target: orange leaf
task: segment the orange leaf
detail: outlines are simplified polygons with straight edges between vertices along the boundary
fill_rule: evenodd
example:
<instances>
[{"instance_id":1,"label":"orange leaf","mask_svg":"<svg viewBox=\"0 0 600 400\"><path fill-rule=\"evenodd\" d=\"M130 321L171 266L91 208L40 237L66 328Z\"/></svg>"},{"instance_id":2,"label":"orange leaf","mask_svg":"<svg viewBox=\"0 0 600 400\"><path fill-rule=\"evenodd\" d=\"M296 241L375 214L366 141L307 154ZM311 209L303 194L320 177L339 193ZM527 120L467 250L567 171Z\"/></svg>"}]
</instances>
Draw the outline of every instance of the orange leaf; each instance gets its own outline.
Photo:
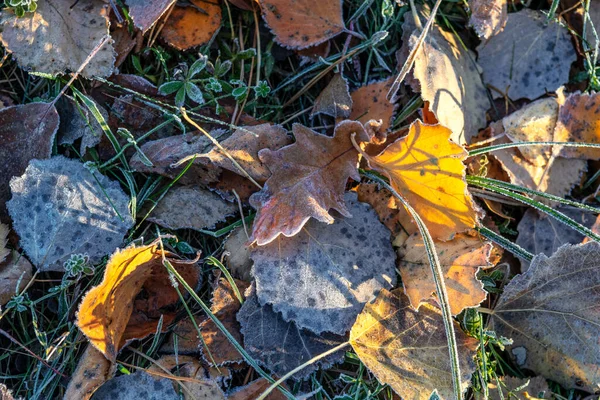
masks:
<instances>
[{"instance_id":1,"label":"orange leaf","mask_svg":"<svg viewBox=\"0 0 600 400\"><path fill-rule=\"evenodd\" d=\"M218 1L212 2L197 0L188 0L194 6L176 6L172 12L161 32L161 38L171 46L179 50L186 50L209 42L221 26L221 6ZM205 11L204 13L195 8L197 7Z\"/></svg>"},{"instance_id":2,"label":"orange leaf","mask_svg":"<svg viewBox=\"0 0 600 400\"><path fill-rule=\"evenodd\" d=\"M476 279L476 275L480 268L490 268L489 258L492 247L490 242L485 242L478 238L463 234L459 234L453 240L446 242L436 242L435 246L444 275L451 310L453 315L459 314L464 308L478 306L486 297L486 293L482 287L482 283ZM399 267L403 285L412 307L417 310L424 300L429 299L436 289L421 235L417 233L410 237L397 252L400 258Z\"/></svg>"},{"instance_id":3,"label":"orange leaf","mask_svg":"<svg viewBox=\"0 0 600 400\"><path fill-rule=\"evenodd\" d=\"M394 142L380 154L374 157L366 156L372 168L388 176L393 187L416 211L424 221L433 238L441 240L450 240L457 232L463 232L475 226L477 219L472 200L465 181L465 167L462 161L466 158L467 154L463 147L449 140L452 131L441 125L425 125L418 119L411 127L407 136Z\"/></svg>"},{"instance_id":4,"label":"orange leaf","mask_svg":"<svg viewBox=\"0 0 600 400\"><path fill-rule=\"evenodd\" d=\"M243 357L216 325L212 320L208 319L201 323L200 327L202 336L206 345L201 347L207 361L213 366L213 361L218 366L243 361ZM239 342L241 343L243 339L240 330L240 326L236 318L237 313L241 306L241 304L229 282L225 279L221 279L213 294L211 309L213 313L227 329L230 334ZM235 282L242 295L250 284L237 280ZM210 356L206 353L210 352Z\"/></svg>"},{"instance_id":5,"label":"orange leaf","mask_svg":"<svg viewBox=\"0 0 600 400\"><path fill-rule=\"evenodd\" d=\"M175 314L163 314L161 308L175 303L180 299L177 293L171 285L168 273L162 263L162 254L155 243L147 246L131 247L116 251L111 257L107 265L102 282L87 293L81 302L77 318L77 325L93 345L109 360L114 362L119 351L129 341L144 337L155 332L162 313L165 327L174 319ZM194 262L171 260L172 254L165 252L166 256L177 270L193 288L200 278ZM136 298L143 288L145 296Z\"/></svg>"},{"instance_id":6,"label":"orange leaf","mask_svg":"<svg viewBox=\"0 0 600 400\"><path fill-rule=\"evenodd\" d=\"M352 102L352 111L349 119L361 121L363 124L372 119L378 120L381 119L383 123L381 129L386 131L390 126L391 120L396 106L386 98L388 92L392 85L393 77L383 81L375 82L359 88L351 93Z\"/></svg>"},{"instance_id":7,"label":"orange leaf","mask_svg":"<svg viewBox=\"0 0 600 400\"><path fill-rule=\"evenodd\" d=\"M305 0L296 0L292 2L288 0L259 0L262 10L264 20L275 35L275 41L286 47L294 49L302 49L319 44L337 35L345 30L342 12L342 0L325 1Z\"/></svg>"},{"instance_id":8,"label":"orange leaf","mask_svg":"<svg viewBox=\"0 0 600 400\"><path fill-rule=\"evenodd\" d=\"M351 133L357 133L361 140L369 140L361 123L350 121L344 121L337 125L333 137L321 135L299 124L293 125L293 132L296 139L295 143L274 151L266 149L260 151L259 156L262 162L270 169L272 174L261 191L251 196L250 201L251 205L258 210L254 223L251 241L256 241L258 245L268 244L281 234L290 237L298 233L308 220L312 217L329 224L333 223L333 218L328 211L333 208L345 216L350 216L344 202L344 191L348 178L360 179L357 168L358 154L351 142Z\"/></svg>"}]
</instances>

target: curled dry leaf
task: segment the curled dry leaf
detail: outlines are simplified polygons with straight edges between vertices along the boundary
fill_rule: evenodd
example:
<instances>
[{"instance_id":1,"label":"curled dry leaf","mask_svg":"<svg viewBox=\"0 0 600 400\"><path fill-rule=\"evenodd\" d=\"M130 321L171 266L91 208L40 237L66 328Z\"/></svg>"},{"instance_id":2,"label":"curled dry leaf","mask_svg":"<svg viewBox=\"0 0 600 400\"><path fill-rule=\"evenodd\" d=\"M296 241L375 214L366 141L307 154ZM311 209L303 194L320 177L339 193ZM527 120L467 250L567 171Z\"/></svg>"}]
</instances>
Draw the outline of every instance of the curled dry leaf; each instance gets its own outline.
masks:
<instances>
[{"instance_id":1,"label":"curled dry leaf","mask_svg":"<svg viewBox=\"0 0 600 400\"><path fill-rule=\"evenodd\" d=\"M205 319L200 326L202 336L206 346L200 345L204 355L205 360L212 365L221 366L226 364L240 362L244 360L238 351L221 331L214 323L211 319ZM213 313L225 327L230 334L241 344L242 338L240 331L240 326L236 318L236 315L242 305L236 295L234 290L230 284L226 279L222 278L213 293L211 309ZM236 286L242 295L250 284L235 279Z\"/></svg>"},{"instance_id":2,"label":"curled dry leaf","mask_svg":"<svg viewBox=\"0 0 600 400\"><path fill-rule=\"evenodd\" d=\"M12 53L22 67L35 72L57 75L69 70L74 72L78 70L93 51L109 33L109 23L108 19L109 3L103 0L81 0L76 3L62 0L47 0L39 2L35 12L19 17L12 13L3 13L1 21L2 29L0 39L5 48ZM110 76L114 70L115 55L112 45L112 40L108 40L98 51L81 73L87 79L95 76L106 77Z\"/></svg>"},{"instance_id":3,"label":"curled dry leaf","mask_svg":"<svg viewBox=\"0 0 600 400\"><path fill-rule=\"evenodd\" d=\"M296 139L295 143L274 151L266 149L259 152L260 159L268 167L272 174L261 191L251 196L250 203L257 211L252 234L251 241L256 241L259 246L268 244L281 234L288 237L297 234L311 217L326 223L333 223L333 218L328 211L333 208L345 216L350 216L343 199L344 191L348 179L361 180L357 170L358 154L351 141L351 134L356 133L359 141L370 141L362 125L358 122L344 121L337 125L333 137L327 137L299 124L293 124L293 132ZM305 156L311 154L310 160Z\"/></svg>"},{"instance_id":4,"label":"curled dry leaf","mask_svg":"<svg viewBox=\"0 0 600 400\"><path fill-rule=\"evenodd\" d=\"M417 53L414 63L413 74L420 84L421 95L424 100L429 102L429 108L436 116L439 122L452 130L452 140L459 144L470 143L472 137L482 128L486 126L486 111L491 107L485 87L482 82L478 66L475 61L475 56L461 44L454 33L445 31L434 24ZM406 18L403 28L412 33L408 43L412 49L416 44L421 31L415 28L414 23L411 18Z\"/></svg>"},{"instance_id":5,"label":"curled dry leaf","mask_svg":"<svg viewBox=\"0 0 600 400\"><path fill-rule=\"evenodd\" d=\"M507 0L469 0L469 6L471 10L471 15L469 24L474 28L479 37L486 40L502 31L506 23L508 14Z\"/></svg>"},{"instance_id":6,"label":"curled dry leaf","mask_svg":"<svg viewBox=\"0 0 600 400\"><path fill-rule=\"evenodd\" d=\"M503 93L507 94L509 98L516 100L521 98L534 99L539 97L547 92L553 92L569 80L570 67L577 57L568 30L559 23L553 20L547 23L547 17L541 12L526 8L518 12L509 14L505 29L478 47L479 62L483 69L483 79L485 83L496 89L491 91L494 98L502 97Z\"/></svg>"},{"instance_id":7,"label":"curled dry leaf","mask_svg":"<svg viewBox=\"0 0 600 400\"><path fill-rule=\"evenodd\" d=\"M564 244L579 244L585 239L584 235L572 229L567 228L563 223L545 214L541 213L534 209L530 209L526 211L518 225L517 229L519 233L516 242L520 246L534 255L543 254L550 256ZM591 228L595 223L597 219L597 215L578 209L571 209L562 207L556 209L586 227ZM524 272L529 268L529 262L521 259L521 271Z\"/></svg>"},{"instance_id":8,"label":"curled dry leaf","mask_svg":"<svg viewBox=\"0 0 600 400\"><path fill-rule=\"evenodd\" d=\"M197 132L172 136L147 142L141 146L141 150L148 159L152 162L152 166L148 166L142 162L142 158L137 153L131 157L130 164L131 168L139 172L154 173L174 179L187 165L187 162L178 167L173 165L186 157L204 153L213 147L211 141L205 136ZM203 165L199 163L195 162L190 167L187 173L181 178L180 182L185 184L200 183L208 183L217 181L220 170L212 166Z\"/></svg>"},{"instance_id":9,"label":"curled dry leaf","mask_svg":"<svg viewBox=\"0 0 600 400\"><path fill-rule=\"evenodd\" d=\"M388 100L386 96L394 81L393 77L386 80L370 83L357 89L351 93L352 105L352 111L348 119L359 121L365 125L370 119L382 120L381 130L386 130L390 127L395 109L395 105Z\"/></svg>"},{"instance_id":10,"label":"curled dry leaf","mask_svg":"<svg viewBox=\"0 0 600 400\"><path fill-rule=\"evenodd\" d=\"M477 218L471 196L468 192L465 180L465 168L463 161L467 155L465 149L450 140L452 132L442 125L425 125L418 120L410 126L409 136L397 140L377 156L365 156L371 167L387 176L395 190L414 208L424 221L434 239L449 240L457 233L473 228L476 224Z\"/></svg>"},{"instance_id":11,"label":"curled dry leaf","mask_svg":"<svg viewBox=\"0 0 600 400\"><path fill-rule=\"evenodd\" d=\"M173 389L173 385L169 379L160 377L155 377L143 371L139 371L128 375L122 375L109 380L96 391L92 397L92 400L137 400L141 399L150 400L179 400L180 398L177 392Z\"/></svg>"},{"instance_id":12,"label":"curled dry leaf","mask_svg":"<svg viewBox=\"0 0 600 400\"><path fill-rule=\"evenodd\" d=\"M212 400L226 400L225 396L216 380L207 378L208 373L205 369L195 357L174 355L166 355L159 359L147 369L148 373L152 373L164 376L166 370L176 376L190 379L180 381L172 380L171 382L174 390L179 393L183 394L183 400L199 400L203 399Z\"/></svg>"},{"instance_id":13,"label":"curled dry leaf","mask_svg":"<svg viewBox=\"0 0 600 400\"><path fill-rule=\"evenodd\" d=\"M170 282L169 274L162 262L162 253L156 243L146 246L136 247L134 246L119 250L112 255L107 265L102 282L87 293L81 302L77 316L77 325L95 347L104 354L108 360L114 361L120 349L132 340L142 338L150 334L155 333L161 316L163 317L163 329L176 318L174 313L162 309L179 301L179 295ZM192 288L198 284L200 278L198 269L194 261L182 261L174 259L172 254L165 252L165 256Z\"/></svg>"},{"instance_id":14,"label":"curled dry leaf","mask_svg":"<svg viewBox=\"0 0 600 400\"><path fill-rule=\"evenodd\" d=\"M345 342L345 337L328 333L319 335L304 329L300 329L294 322L286 322L279 313L274 312L270 305L260 306L252 287L246 292L246 299L237 316L244 339L244 348L256 361L279 376L283 375L313 358ZM341 350L329 355L299 371L292 378L297 379L304 379L317 369L319 365L325 368L343 360L345 351Z\"/></svg>"},{"instance_id":15,"label":"curled dry leaf","mask_svg":"<svg viewBox=\"0 0 600 400\"><path fill-rule=\"evenodd\" d=\"M424 304L417 313L413 310L407 297L403 294L400 288L391 292L382 290L374 303L366 305L364 310L358 317L350 333L350 342L360 359L371 371L381 383L389 385L401 398L420 400L429 400L431 393L436 389L441 398L450 398L454 395L451 374L451 368L446 336L441 311L429 304ZM478 344L476 339L467 336L454 321L455 327L461 373L461 384L464 390L468 387L471 375L475 370L474 358Z\"/></svg>"},{"instance_id":16,"label":"curled dry leaf","mask_svg":"<svg viewBox=\"0 0 600 400\"><path fill-rule=\"evenodd\" d=\"M159 36L169 45L179 50L187 50L208 43L218 31L221 25L221 6L219 0L213 2L198 0L187 0L192 4L189 6L175 6Z\"/></svg>"},{"instance_id":17,"label":"curled dry leaf","mask_svg":"<svg viewBox=\"0 0 600 400\"><path fill-rule=\"evenodd\" d=\"M459 233L455 238L447 242L436 241L435 246L444 276L451 311L453 315L457 315L465 308L478 306L487 297L481 282L476 277L478 271L492 266L489 259L492 248L492 244L477 237ZM415 310L436 292L436 288L422 237L417 233L409 237L402 247L398 249L400 276L401 274L403 286L412 306Z\"/></svg>"},{"instance_id":18,"label":"curled dry leaf","mask_svg":"<svg viewBox=\"0 0 600 400\"><path fill-rule=\"evenodd\" d=\"M33 267L27 259L16 251L12 251L10 256L4 261L0 263L0 307L9 302L12 297L21 292L32 278L32 271Z\"/></svg>"},{"instance_id":19,"label":"curled dry leaf","mask_svg":"<svg viewBox=\"0 0 600 400\"><path fill-rule=\"evenodd\" d=\"M560 142L574 142L583 143L600 144L600 94L596 93L588 94L582 94L577 92L564 97L564 95L559 95L559 100L561 104L554 134L554 140ZM600 149L596 148L574 147L563 147L559 154L564 157L568 158L600 160Z\"/></svg>"},{"instance_id":20,"label":"curled dry leaf","mask_svg":"<svg viewBox=\"0 0 600 400\"><path fill-rule=\"evenodd\" d=\"M259 182L264 182L269 178L270 174L269 170L260 160L258 154L260 150L265 149L276 150L291 143L291 139L280 125L263 124L258 125L241 127L235 130L231 136L219 143L227 152L243 169L247 173L255 180ZM198 162L209 162L221 168L226 169L239 175L244 175L223 152L219 148L215 147L208 152L198 156Z\"/></svg>"},{"instance_id":21,"label":"curled dry leaf","mask_svg":"<svg viewBox=\"0 0 600 400\"><path fill-rule=\"evenodd\" d=\"M137 27L144 33L154 25L157 21L177 0L126 0L126 3L129 8L129 13L136 27Z\"/></svg>"},{"instance_id":22,"label":"curled dry leaf","mask_svg":"<svg viewBox=\"0 0 600 400\"><path fill-rule=\"evenodd\" d=\"M13 178L10 183L12 198L7 204L10 215L13 220L13 228L20 237L20 244L35 266L42 271L64 271L64 263L73 253L86 254L92 264L96 263L119 246L128 230L134 223L128 208L129 198L122 190L118 183L97 172L92 172L79 161L57 156L47 160L32 160L22 176Z\"/></svg>"},{"instance_id":23,"label":"curled dry leaf","mask_svg":"<svg viewBox=\"0 0 600 400\"><path fill-rule=\"evenodd\" d=\"M91 148L99 144L102 138L103 132L99 122L90 112L86 106L77 104L74 99L64 94L59 100L56 105L57 110L61 121L57 134L58 138L58 144L62 145L73 144L76 140L81 138L80 153L83 157L86 153L88 148ZM108 113L101 105L95 104L106 121L108 120Z\"/></svg>"},{"instance_id":24,"label":"curled dry leaf","mask_svg":"<svg viewBox=\"0 0 600 400\"><path fill-rule=\"evenodd\" d=\"M531 370L540 375L559 383L566 388L575 388L592 392L598 391L600 387L600 348L598 341L600 334L600 293L597 289L600 278L600 244L593 242L580 245L563 245L553 256L537 255L526 272L513 278L506 286L492 314L491 327L498 335L513 339L512 352L515 356L520 367Z\"/></svg>"},{"instance_id":25,"label":"curled dry leaf","mask_svg":"<svg viewBox=\"0 0 600 400\"><path fill-rule=\"evenodd\" d=\"M390 231L380 223L374 210L367 204L358 202L356 193L347 193L345 199L353 218L337 218L333 224L325 224L311 219L297 235L289 238L281 237L269 244L251 249L251 256L254 261L252 272L256 282L256 294L261 305L270 304L276 312L281 312L285 321L294 321L298 327L308 329L316 333L329 332L344 334L349 330L366 302L375 297L380 289L393 287L396 281L395 264L395 255L390 242Z\"/></svg>"},{"instance_id":26,"label":"curled dry leaf","mask_svg":"<svg viewBox=\"0 0 600 400\"><path fill-rule=\"evenodd\" d=\"M179 186L173 188L161 199L156 207L152 211L147 220L172 230L183 229L193 229L198 230L214 228L216 224L224 220L229 216L233 215L238 212L238 206L224 200L218 195L208 190L193 186Z\"/></svg>"},{"instance_id":27,"label":"curled dry leaf","mask_svg":"<svg viewBox=\"0 0 600 400\"><path fill-rule=\"evenodd\" d=\"M90 344L88 344L78 363L76 368L67 387L63 400L86 400L90 399L95 391L107 381L113 377L116 370L116 365L105 358L103 354Z\"/></svg>"},{"instance_id":28,"label":"curled dry leaf","mask_svg":"<svg viewBox=\"0 0 600 400\"><path fill-rule=\"evenodd\" d=\"M24 105L20 105L4 108L0 110L0 161L0 209L0 217L5 217L7 212L5 203L10 199L9 183L12 177L22 175L31 159L45 159L50 157L55 135L59 126L59 118L57 110L53 105L45 103L31 103Z\"/></svg>"},{"instance_id":29,"label":"curled dry leaf","mask_svg":"<svg viewBox=\"0 0 600 400\"><path fill-rule=\"evenodd\" d=\"M350 95L347 81L341 74L337 73L333 77L327 86L323 90L315 100L311 114L311 117L320 114L328 115L335 118L340 118L344 119L349 117L352 106L352 99Z\"/></svg>"},{"instance_id":30,"label":"curled dry leaf","mask_svg":"<svg viewBox=\"0 0 600 400\"><path fill-rule=\"evenodd\" d=\"M342 12L342 0L325 1L303 0L297 0L291 3L287 0L258 0L261 6L263 18L275 36L275 41L283 46L294 49L302 49L319 44L338 35L345 30Z\"/></svg>"}]
</instances>

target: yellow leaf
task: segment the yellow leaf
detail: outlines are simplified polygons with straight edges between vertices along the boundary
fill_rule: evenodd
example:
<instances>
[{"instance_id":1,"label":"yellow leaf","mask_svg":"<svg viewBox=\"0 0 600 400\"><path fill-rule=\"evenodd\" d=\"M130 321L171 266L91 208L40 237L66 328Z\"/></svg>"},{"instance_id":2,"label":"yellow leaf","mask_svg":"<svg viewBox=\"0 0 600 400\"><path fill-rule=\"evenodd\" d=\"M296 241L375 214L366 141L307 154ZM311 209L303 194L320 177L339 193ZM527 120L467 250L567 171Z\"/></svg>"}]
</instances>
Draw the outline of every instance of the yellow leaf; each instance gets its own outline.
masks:
<instances>
[{"instance_id":1,"label":"yellow leaf","mask_svg":"<svg viewBox=\"0 0 600 400\"><path fill-rule=\"evenodd\" d=\"M179 300L179 296L170 283L168 273L162 263L162 253L156 243L139 247L132 246L115 252L108 262L102 282L87 293L81 303L77 317L77 325L87 337L92 345L102 352L107 359L114 362L119 351L128 341L145 337L155 332L162 314L164 327L174 320L176 314L164 312L160 309L175 303ZM193 262L173 260L171 253L165 252L165 255L192 288L197 284L199 277L198 269ZM146 295L142 298L136 298L143 288Z\"/></svg>"},{"instance_id":2,"label":"yellow leaf","mask_svg":"<svg viewBox=\"0 0 600 400\"><path fill-rule=\"evenodd\" d=\"M449 140L452 133L449 129L441 125L426 125L418 120L411 125L407 136L394 142L380 154L373 157L365 155L371 167L387 176L395 190L414 208L424 221L434 239L449 240L457 233L473 228L476 224L477 218L471 197L467 190L465 179L465 168L463 161L468 155L463 147Z\"/></svg>"},{"instance_id":3,"label":"yellow leaf","mask_svg":"<svg viewBox=\"0 0 600 400\"><path fill-rule=\"evenodd\" d=\"M437 390L441 398L453 398L453 389L450 362L446 336L441 312L430 304L424 304L418 313L413 310L407 297L402 293L402 289L396 289L391 292L383 289L373 304L368 304L358 317L350 333L350 342L360 359L371 371L381 383L387 384L404 399L419 400L428 400L433 391ZM475 369L474 358L477 346L477 340L466 335L455 322L456 335L461 373L461 383L463 390L467 388L471 375Z\"/></svg>"}]
</instances>

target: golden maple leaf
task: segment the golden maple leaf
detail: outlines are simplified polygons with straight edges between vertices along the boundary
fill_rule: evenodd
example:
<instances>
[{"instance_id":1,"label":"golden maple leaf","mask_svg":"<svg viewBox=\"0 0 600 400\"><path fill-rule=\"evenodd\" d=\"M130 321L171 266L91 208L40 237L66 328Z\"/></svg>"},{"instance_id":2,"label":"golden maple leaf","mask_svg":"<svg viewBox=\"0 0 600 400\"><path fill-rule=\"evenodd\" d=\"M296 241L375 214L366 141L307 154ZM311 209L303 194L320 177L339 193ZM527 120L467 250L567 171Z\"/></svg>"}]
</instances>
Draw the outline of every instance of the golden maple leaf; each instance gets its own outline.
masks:
<instances>
[{"instance_id":1,"label":"golden maple leaf","mask_svg":"<svg viewBox=\"0 0 600 400\"><path fill-rule=\"evenodd\" d=\"M477 218L471 197L467 190L463 160L467 157L467 152L463 147L449 140L452 133L451 130L441 125L425 125L419 119L411 126L407 136L397 140L376 157L363 154L371 167L387 176L395 190L413 207L423 220L434 239L445 240L452 239L455 234L473 228L476 224Z\"/></svg>"}]
</instances>

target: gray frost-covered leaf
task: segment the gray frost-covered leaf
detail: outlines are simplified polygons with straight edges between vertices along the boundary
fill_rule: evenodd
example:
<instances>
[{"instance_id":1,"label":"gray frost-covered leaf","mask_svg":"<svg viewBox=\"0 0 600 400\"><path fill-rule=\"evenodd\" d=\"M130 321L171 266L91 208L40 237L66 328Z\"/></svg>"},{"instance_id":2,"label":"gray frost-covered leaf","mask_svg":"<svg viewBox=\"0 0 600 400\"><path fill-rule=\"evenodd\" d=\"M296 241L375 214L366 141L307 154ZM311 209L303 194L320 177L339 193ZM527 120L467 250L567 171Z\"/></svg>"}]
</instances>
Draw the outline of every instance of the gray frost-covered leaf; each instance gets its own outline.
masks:
<instances>
[{"instance_id":1,"label":"gray frost-covered leaf","mask_svg":"<svg viewBox=\"0 0 600 400\"><path fill-rule=\"evenodd\" d=\"M300 329L294 322L286 322L280 313L275 312L269 304L261 307L256 296L254 285L247 290L246 299L237 315L237 319L240 323L246 351L262 365L280 376L290 371L314 357L323 353L346 341L346 337L327 333L319 335L304 329ZM312 364L292 376L296 379L303 379L317 369L320 364L324 369L343 360L345 350L340 350L322 359L318 363Z\"/></svg>"},{"instance_id":2,"label":"gray frost-covered leaf","mask_svg":"<svg viewBox=\"0 0 600 400\"><path fill-rule=\"evenodd\" d=\"M22 67L36 72L54 75L63 73L67 70L76 71L82 66L88 57L109 33L109 25L108 14L110 7L106 0L81 0L72 2L64 0L45 0L37 2L37 10L32 13L27 13L22 17L18 17L13 13L5 11L1 14L2 29L0 39L5 48L12 53ZM87 78L96 76L107 77L114 71L115 53L111 38L101 47L80 74Z\"/></svg>"},{"instance_id":3,"label":"gray frost-covered leaf","mask_svg":"<svg viewBox=\"0 0 600 400\"><path fill-rule=\"evenodd\" d=\"M543 254L550 256L560 247L565 244L579 244L584 240L585 236L573 229L567 228L564 224L553 218L534 209L529 209L523 216L517 227L519 234L516 241L517 244L534 255ZM596 221L597 215L582 210L559 208L558 210L586 227L591 228ZM521 269L523 273L529 266L528 262L521 260Z\"/></svg>"},{"instance_id":4,"label":"gray frost-covered leaf","mask_svg":"<svg viewBox=\"0 0 600 400\"><path fill-rule=\"evenodd\" d=\"M7 205L14 229L20 235L21 245L35 266L42 271L63 271L63 263L73 254L88 254L91 263L97 263L104 256L111 253L120 245L127 230L133 226L133 220L128 209L129 198L122 190L117 182L113 181L97 172L92 173L79 161L59 156L46 160L32 160L22 176L13 178L10 183L12 198Z\"/></svg>"},{"instance_id":5,"label":"gray frost-covered leaf","mask_svg":"<svg viewBox=\"0 0 600 400\"><path fill-rule=\"evenodd\" d=\"M566 388L575 388L593 392L600 390L600 291L597 286L600 281L600 243L590 242L582 245L563 245L553 256L537 255L526 272L513 278L506 286L492 314L491 327L498 335L513 339L513 345L509 348L520 367L531 370L537 374L557 382Z\"/></svg>"},{"instance_id":6,"label":"gray frost-covered leaf","mask_svg":"<svg viewBox=\"0 0 600 400\"><path fill-rule=\"evenodd\" d=\"M171 380L164 378L156 379L146 372L141 371L128 375L122 375L109 380L96 391L91 398L93 400L137 400L141 399L150 400L179 400L179 396L174 389Z\"/></svg>"},{"instance_id":7,"label":"gray frost-covered leaf","mask_svg":"<svg viewBox=\"0 0 600 400\"><path fill-rule=\"evenodd\" d=\"M298 234L292 237L279 237L267 245L254 248L251 254L254 264L252 272L256 281L257 295L261 304L272 304L275 311L282 312L284 320L297 322L298 326L319 333L326 331L342 335L349 330L366 302L375 297L381 288L389 288L396 283L395 256L390 240L390 232L379 220L377 215L370 205L358 201L356 193L346 193L345 202L353 218L336 218L334 224L327 224L311 219Z\"/></svg>"},{"instance_id":8,"label":"gray frost-covered leaf","mask_svg":"<svg viewBox=\"0 0 600 400\"><path fill-rule=\"evenodd\" d=\"M483 79L485 83L507 93L509 98L514 100L522 98L534 99L548 92L553 92L569 80L569 73L571 65L577 58L568 30L555 21L546 22L546 16L541 12L525 8L518 12L509 14L505 29L478 47L479 63L483 69ZM496 90L491 90L493 97L499 99L503 95Z\"/></svg>"},{"instance_id":9,"label":"gray frost-covered leaf","mask_svg":"<svg viewBox=\"0 0 600 400\"><path fill-rule=\"evenodd\" d=\"M74 99L64 94L59 100L56 105L61 121L58 131L58 143L62 145L73 144L77 139L82 138L80 149L81 156L86 155L87 149L95 146L100 143L103 132L99 122L94 117L84 105L78 106ZM102 107L97 104L96 105L106 121L109 117L107 111Z\"/></svg>"},{"instance_id":10,"label":"gray frost-covered leaf","mask_svg":"<svg viewBox=\"0 0 600 400\"><path fill-rule=\"evenodd\" d=\"M154 25L159 20L162 15L166 13L176 0L125 0L129 8L129 13L132 18L135 25L144 33Z\"/></svg>"},{"instance_id":11,"label":"gray frost-covered leaf","mask_svg":"<svg viewBox=\"0 0 600 400\"><path fill-rule=\"evenodd\" d=\"M238 211L238 207L234 204L224 200L218 195L208 190L193 186L182 186L171 189L153 210L148 220L172 230L181 229L193 229L197 230L213 228L217 223L223 221L226 217L234 214Z\"/></svg>"}]
</instances>

